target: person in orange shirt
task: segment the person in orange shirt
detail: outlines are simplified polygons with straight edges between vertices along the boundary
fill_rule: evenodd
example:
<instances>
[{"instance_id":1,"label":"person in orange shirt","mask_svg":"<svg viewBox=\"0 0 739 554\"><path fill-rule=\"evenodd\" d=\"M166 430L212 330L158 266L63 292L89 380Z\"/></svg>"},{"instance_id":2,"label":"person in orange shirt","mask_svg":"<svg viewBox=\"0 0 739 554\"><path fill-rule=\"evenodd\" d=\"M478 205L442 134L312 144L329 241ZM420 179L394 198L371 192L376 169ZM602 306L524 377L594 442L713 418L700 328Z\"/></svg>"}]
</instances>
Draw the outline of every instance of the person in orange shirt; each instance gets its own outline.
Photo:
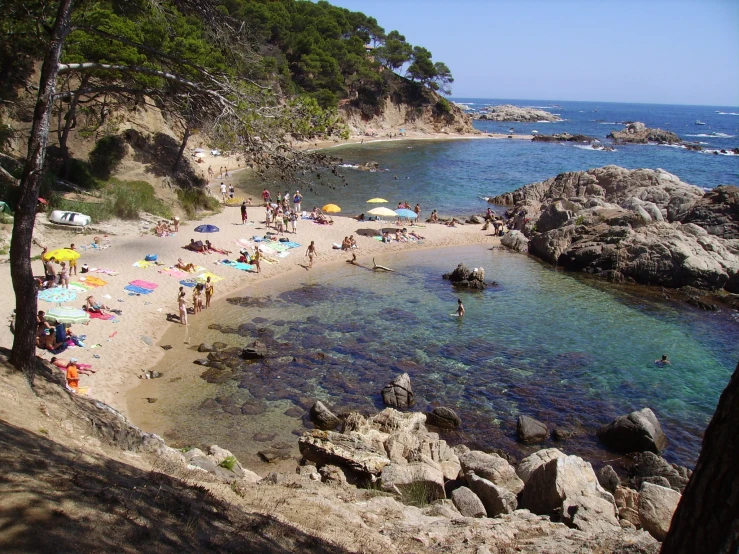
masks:
<instances>
[{"instance_id":1,"label":"person in orange shirt","mask_svg":"<svg viewBox=\"0 0 739 554\"><path fill-rule=\"evenodd\" d=\"M66 368L66 374L67 384L70 389L75 392L78 392L79 386L79 382L78 369L76 363L79 361L75 358L71 358Z\"/></svg>"}]
</instances>

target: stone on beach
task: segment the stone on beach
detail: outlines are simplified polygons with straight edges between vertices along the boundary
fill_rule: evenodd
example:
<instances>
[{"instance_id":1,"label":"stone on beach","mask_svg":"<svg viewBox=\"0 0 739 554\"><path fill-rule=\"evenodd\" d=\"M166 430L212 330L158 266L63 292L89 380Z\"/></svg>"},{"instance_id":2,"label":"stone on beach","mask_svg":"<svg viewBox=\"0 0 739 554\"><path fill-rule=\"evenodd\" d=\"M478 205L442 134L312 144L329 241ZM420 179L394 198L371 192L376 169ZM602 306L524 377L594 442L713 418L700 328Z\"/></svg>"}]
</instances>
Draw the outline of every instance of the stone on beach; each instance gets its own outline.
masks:
<instances>
[{"instance_id":1,"label":"stone on beach","mask_svg":"<svg viewBox=\"0 0 739 554\"><path fill-rule=\"evenodd\" d=\"M484 517L487 515L486 510L481 500L473 491L466 487L461 487L452 491L451 498L455 506L459 511L462 516L475 518Z\"/></svg>"},{"instance_id":2,"label":"stone on beach","mask_svg":"<svg viewBox=\"0 0 739 554\"><path fill-rule=\"evenodd\" d=\"M496 485L488 480L469 472L465 477L469 487L481 500L485 508L488 517L495 517L501 514L511 513L517 509L518 503L516 494L501 486Z\"/></svg>"},{"instance_id":3,"label":"stone on beach","mask_svg":"<svg viewBox=\"0 0 739 554\"><path fill-rule=\"evenodd\" d=\"M458 428L461 424L461 419L454 411L446 407L436 407L430 412L426 413L427 423L434 426L445 429L453 429Z\"/></svg>"},{"instance_id":4,"label":"stone on beach","mask_svg":"<svg viewBox=\"0 0 739 554\"><path fill-rule=\"evenodd\" d=\"M681 498L681 494L669 488L659 486L648 483L644 483L639 493L639 501L638 505L639 515L642 527L647 531L655 538L660 541L664 540L670 525L673 515Z\"/></svg>"},{"instance_id":5,"label":"stone on beach","mask_svg":"<svg viewBox=\"0 0 739 554\"><path fill-rule=\"evenodd\" d=\"M334 430L342 421L326 407L321 401L317 401L311 408L309 413L310 413L311 420L319 429L328 430Z\"/></svg>"},{"instance_id":6,"label":"stone on beach","mask_svg":"<svg viewBox=\"0 0 739 554\"><path fill-rule=\"evenodd\" d=\"M471 471L478 476L488 480L495 484L506 488L514 494L518 494L524 487L524 482L517 476L513 467L505 460L496 454L489 454L479 451L471 451L467 453L459 455L462 471L466 474Z\"/></svg>"}]
</instances>

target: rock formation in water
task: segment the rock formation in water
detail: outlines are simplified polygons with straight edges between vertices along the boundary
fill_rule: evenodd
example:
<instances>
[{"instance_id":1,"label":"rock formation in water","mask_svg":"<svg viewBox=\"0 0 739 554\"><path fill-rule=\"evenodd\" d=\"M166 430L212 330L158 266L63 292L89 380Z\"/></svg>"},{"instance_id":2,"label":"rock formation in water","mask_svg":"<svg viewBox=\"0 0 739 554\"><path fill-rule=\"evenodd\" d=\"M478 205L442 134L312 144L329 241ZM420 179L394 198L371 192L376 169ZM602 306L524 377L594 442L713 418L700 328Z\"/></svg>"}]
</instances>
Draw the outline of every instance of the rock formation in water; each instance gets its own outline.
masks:
<instances>
[{"instance_id":1,"label":"rock formation in water","mask_svg":"<svg viewBox=\"0 0 739 554\"><path fill-rule=\"evenodd\" d=\"M581 134L572 135L568 133L558 133L560 134L546 135L538 134L532 137L532 142L574 142L590 144L594 142L600 142L596 138Z\"/></svg>"},{"instance_id":2,"label":"rock formation in water","mask_svg":"<svg viewBox=\"0 0 739 554\"><path fill-rule=\"evenodd\" d=\"M612 132L607 136L617 142L628 143L640 143L645 144L651 142L662 144L678 144L682 142L679 136L672 132L659 129L648 128L643 122L635 122L627 125L623 130Z\"/></svg>"},{"instance_id":3,"label":"rock formation in water","mask_svg":"<svg viewBox=\"0 0 739 554\"><path fill-rule=\"evenodd\" d=\"M466 288L477 290L484 290L487 286L487 285L484 279L484 268L474 268L473 270L469 270L462 262L451 273L445 274L444 273L443 278L449 280L455 287Z\"/></svg>"},{"instance_id":4,"label":"rock formation in water","mask_svg":"<svg viewBox=\"0 0 739 554\"><path fill-rule=\"evenodd\" d=\"M508 122L537 122L541 121L552 122L562 121L560 117L544 110L526 107L520 107L512 105L500 105L483 108L484 110L473 115L473 119Z\"/></svg>"},{"instance_id":5,"label":"rock formation in water","mask_svg":"<svg viewBox=\"0 0 739 554\"><path fill-rule=\"evenodd\" d=\"M492 203L511 206L507 212L510 228L522 231L529 240L529 253L565 269L588 272L615 280L629 280L646 284L739 292L739 253L737 195L737 187L719 187L708 192L679 180L676 176L662 170L628 170L614 165L585 171L564 173L545 181L532 184L488 200Z\"/></svg>"}]
</instances>

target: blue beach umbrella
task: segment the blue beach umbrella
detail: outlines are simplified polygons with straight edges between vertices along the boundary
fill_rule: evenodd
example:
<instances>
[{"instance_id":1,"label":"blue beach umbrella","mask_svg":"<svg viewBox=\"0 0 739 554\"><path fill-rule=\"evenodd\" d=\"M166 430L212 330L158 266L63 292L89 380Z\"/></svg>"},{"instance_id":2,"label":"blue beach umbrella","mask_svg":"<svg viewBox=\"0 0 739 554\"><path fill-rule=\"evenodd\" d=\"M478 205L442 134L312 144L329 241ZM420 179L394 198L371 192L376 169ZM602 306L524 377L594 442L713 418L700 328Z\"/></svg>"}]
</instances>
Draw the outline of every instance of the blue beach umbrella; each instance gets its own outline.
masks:
<instances>
[{"instance_id":1,"label":"blue beach umbrella","mask_svg":"<svg viewBox=\"0 0 739 554\"><path fill-rule=\"evenodd\" d=\"M75 291L61 287L57 287L39 291L38 295L38 299L48 302L55 302L59 303L66 302L76 299L77 295Z\"/></svg>"},{"instance_id":2,"label":"blue beach umbrella","mask_svg":"<svg viewBox=\"0 0 739 554\"><path fill-rule=\"evenodd\" d=\"M397 209L399 210L395 210L395 212L399 217L403 217L411 219L415 219L419 216L413 211L408 209Z\"/></svg>"},{"instance_id":3,"label":"blue beach umbrella","mask_svg":"<svg viewBox=\"0 0 739 554\"><path fill-rule=\"evenodd\" d=\"M206 225L201 225L193 229L197 232L204 233L212 233L217 232L220 230L217 226L209 224L204 224Z\"/></svg>"}]
</instances>

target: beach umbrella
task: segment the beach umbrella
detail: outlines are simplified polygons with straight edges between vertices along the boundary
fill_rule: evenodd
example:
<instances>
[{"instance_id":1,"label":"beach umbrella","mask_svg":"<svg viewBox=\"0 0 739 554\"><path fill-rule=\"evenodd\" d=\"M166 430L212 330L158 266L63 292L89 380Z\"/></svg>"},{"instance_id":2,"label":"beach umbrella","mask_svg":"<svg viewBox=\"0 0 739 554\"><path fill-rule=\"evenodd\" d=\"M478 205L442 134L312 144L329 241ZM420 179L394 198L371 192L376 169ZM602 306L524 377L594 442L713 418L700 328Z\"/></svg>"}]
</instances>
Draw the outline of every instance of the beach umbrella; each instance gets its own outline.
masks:
<instances>
[{"instance_id":1,"label":"beach umbrella","mask_svg":"<svg viewBox=\"0 0 739 554\"><path fill-rule=\"evenodd\" d=\"M323 205L322 211L328 213L337 213L341 211L341 209L338 205L332 204L328 204L324 206Z\"/></svg>"},{"instance_id":2,"label":"beach umbrella","mask_svg":"<svg viewBox=\"0 0 739 554\"><path fill-rule=\"evenodd\" d=\"M38 292L38 299L48 302L55 302L60 303L70 301L76 299L77 295L75 291L61 287L54 287L56 288L45 289Z\"/></svg>"},{"instance_id":3,"label":"beach umbrella","mask_svg":"<svg viewBox=\"0 0 739 554\"><path fill-rule=\"evenodd\" d=\"M369 200L368 199L367 203L386 203L389 201L381 198L373 198Z\"/></svg>"},{"instance_id":4,"label":"beach umbrella","mask_svg":"<svg viewBox=\"0 0 739 554\"><path fill-rule=\"evenodd\" d=\"M379 216L394 217L397 215L395 211L385 207L379 207L368 211L369 214Z\"/></svg>"},{"instance_id":5,"label":"beach umbrella","mask_svg":"<svg viewBox=\"0 0 739 554\"><path fill-rule=\"evenodd\" d=\"M418 217L418 216L414 211L407 209L397 209L399 210L395 210L395 214L400 217L406 217L404 218L414 219Z\"/></svg>"},{"instance_id":6,"label":"beach umbrella","mask_svg":"<svg viewBox=\"0 0 739 554\"><path fill-rule=\"evenodd\" d=\"M210 233L219 232L219 228L217 226L209 224L205 224L199 226L195 228L195 232L206 233Z\"/></svg>"},{"instance_id":7,"label":"beach umbrella","mask_svg":"<svg viewBox=\"0 0 739 554\"><path fill-rule=\"evenodd\" d=\"M89 322L90 318L89 314L84 310L67 306L60 306L48 310L45 315L45 319L49 321L55 321L58 323L66 323L73 324Z\"/></svg>"},{"instance_id":8,"label":"beach umbrella","mask_svg":"<svg viewBox=\"0 0 739 554\"><path fill-rule=\"evenodd\" d=\"M79 258L80 256L79 252L66 248L62 248L47 252L47 253L41 257L45 261L47 261L53 257L57 262L75 260Z\"/></svg>"}]
</instances>

